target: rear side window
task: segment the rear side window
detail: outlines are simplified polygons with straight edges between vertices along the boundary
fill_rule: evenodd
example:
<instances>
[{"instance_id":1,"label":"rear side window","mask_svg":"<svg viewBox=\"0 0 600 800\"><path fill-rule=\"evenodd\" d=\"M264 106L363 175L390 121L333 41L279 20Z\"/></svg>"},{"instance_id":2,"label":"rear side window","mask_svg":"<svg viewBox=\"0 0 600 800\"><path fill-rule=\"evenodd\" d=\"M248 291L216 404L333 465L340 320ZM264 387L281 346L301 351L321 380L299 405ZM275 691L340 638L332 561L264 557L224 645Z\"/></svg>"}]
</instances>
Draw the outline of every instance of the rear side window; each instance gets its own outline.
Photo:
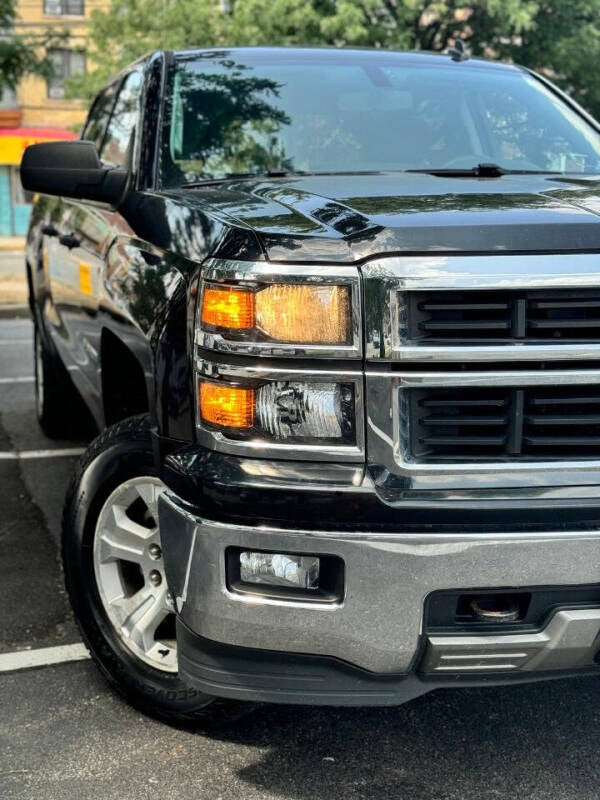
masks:
<instances>
[{"instance_id":1,"label":"rear side window","mask_svg":"<svg viewBox=\"0 0 600 800\"><path fill-rule=\"evenodd\" d=\"M139 114L139 101L142 85L142 75L138 72L133 72L126 77L121 87L112 113L104 141L100 150L100 155L103 162L109 165L119 167L124 165L127 152L132 135L137 125Z\"/></svg>"},{"instance_id":2,"label":"rear side window","mask_svg":"<svg viewBox=\"0 0 600 800\"><path fill-rule=\"evenodd\" d=\"M89 113L81 138L85 140L93 141L100 151L113 102L116 90L116 84L113 84L99 93Z\"/></svg>"}]
</instances>

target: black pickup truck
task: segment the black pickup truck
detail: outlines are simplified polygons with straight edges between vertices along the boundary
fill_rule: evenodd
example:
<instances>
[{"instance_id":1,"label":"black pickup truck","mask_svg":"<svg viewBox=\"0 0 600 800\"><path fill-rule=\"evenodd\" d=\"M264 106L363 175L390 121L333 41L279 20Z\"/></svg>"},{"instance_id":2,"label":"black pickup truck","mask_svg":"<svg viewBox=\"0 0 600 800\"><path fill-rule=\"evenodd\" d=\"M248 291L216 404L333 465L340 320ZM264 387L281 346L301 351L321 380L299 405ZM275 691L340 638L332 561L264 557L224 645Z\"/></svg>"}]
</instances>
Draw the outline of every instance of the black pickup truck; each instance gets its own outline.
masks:
<instances>
[{"instance_id":1,"label":"black pickup truck","mask_svg":"<svg viewBox=\"0 0 600 800\"><path fill-rule=\"evenodd\" d=\"M157 52L132 65L98 93L79 141L31 146L20 168L25 188L38 193L27 240L26 263L35 333L37 407L41 426L53 436L72 430L86 413L101 432L80 462L65 505L63 550L67 586L82 635L106 677L139 708L179 723L225 713L226 699L343 705L393 705L436 687L520 681L600 671L600 136L598 123L543 77L519 67L469 59L461 49L445 55L323 49L268 48Z\"/></svg>"}]
</instances>

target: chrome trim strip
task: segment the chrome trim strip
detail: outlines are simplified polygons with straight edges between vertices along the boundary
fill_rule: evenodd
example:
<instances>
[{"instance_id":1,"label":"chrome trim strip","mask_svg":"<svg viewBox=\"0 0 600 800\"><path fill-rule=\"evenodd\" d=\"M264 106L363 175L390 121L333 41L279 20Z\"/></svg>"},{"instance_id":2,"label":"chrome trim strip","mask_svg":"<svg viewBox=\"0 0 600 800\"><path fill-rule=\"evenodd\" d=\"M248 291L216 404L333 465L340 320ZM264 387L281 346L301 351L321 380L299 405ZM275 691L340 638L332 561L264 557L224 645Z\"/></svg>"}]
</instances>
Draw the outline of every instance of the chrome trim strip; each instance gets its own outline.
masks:
<instances>
[{"instance_id":1,"label":"chrome trim strip","mask_svg":"<svg viewBox=\"0 0 600 800\"><path fill-rule=\"evenodd\" d=\"M542 371L454 372L393 373L393 379L402 387L408 388L431 387L457 387L484 386L488 387L511 386L581 385L589 384L594 385L600 383L600 370L581 370L575 371L546 370Z\"/></svg>"},{"instance_id":2,"label":"chrome trim strip","mask_svg":"<svg viewBox=\"0 0 600 800\"><path fill-rule=\"evenodd\" d=\"M460 345L455 347L447 346L400 346L394 349L395 358L400 361L439 362L466 362L470 361L487 362L516 361L540 361L544 360L559 361L576 359L581 360L596 360L600 358L600 344L589 344L539 345L514 344L487 346L466 346Z\"/></svg>"},{"instance_id":3,"label":"chrome trim strip","mask_svg":"<svg viewBox=\"0 0 600 800\"><path fill-rule=\"evenodd\" d=\"M259 458L269 458L297 460L304 457L314 461L363 462L365 450L364 439L364 424L363 376L360 371L340 370L326 370L286 369L249 365L225 365L197 357L195 362L196 374L216 381L240 382L262 380L299 380L315 383L331 382L350 383L354 385L356 445L310 445L294 443L280 444L262 440L240 441L229 438L222 432L203 426L201 420L197 419L196 429L198 442L211 449L221 452L251 456ZM196 401L198 409L198 397Z\"/></svg>"},{"instance_id":4,"label":"chrome trim strip","mask_svg":"<svg viewBox=\"0 0 600 800\"><path fill-rule=\"evenodd\" d=\"M526 344L448 346L412 345L401 338L403 311L398 296L398 292L414 290L442 290L600 288L600 254L504 255L432 255L423 256L403 256L374 259L361 266L364 287L366 315L366 358L370 360L431 361L510 361L565 359L571 358L600 359L600 343L532 345Z\"/></svg>"},{"instance_id":5,"label":"chrome trim strip","mask_svg":"<svg viewBox=\"0 0 600 800\"><path fill-rule=\"evenodd\" d=\"M318 345L234 340L225 338L224 334L203 330L198 323L195 334L195 342L198 347L221 352L258 356L276 357L323 358L360 358L362 354L361 285L357 268L350 266L318 266L275 264L268 262L250 262L210 259L203 264L202 280L222 283L233 282L239 285L255 286L259 284L279 283L334 284L351 286L351 319L352 345Z\"/></svg>"}]
</instances>

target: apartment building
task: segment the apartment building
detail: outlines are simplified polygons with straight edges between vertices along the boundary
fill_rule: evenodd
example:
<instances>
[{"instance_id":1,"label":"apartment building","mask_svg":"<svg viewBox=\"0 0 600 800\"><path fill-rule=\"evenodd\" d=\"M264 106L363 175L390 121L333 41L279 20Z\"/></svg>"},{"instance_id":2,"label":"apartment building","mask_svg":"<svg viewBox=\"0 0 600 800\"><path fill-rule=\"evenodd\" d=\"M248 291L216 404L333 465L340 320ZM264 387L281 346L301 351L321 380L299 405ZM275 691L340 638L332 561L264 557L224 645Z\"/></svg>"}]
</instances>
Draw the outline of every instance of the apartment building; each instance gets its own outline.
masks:
<instances>
[{"instance_id":1,"label":"apartment building","mask_svg":"<svg viewBox=\"0 0 600 800\"><path fill-rule=\"evenodd\" d=\"M108 7L110 0L17 0L15 33L27 35L41 34L49 28L69 32L67 42L49 53L55 67L55 75L48 81L35 76L27 76L14 92L5 92L0 100L0 236L24 234L27 226L31 199L23 191L17 173L24 147L36 142L68 138L74 138L85 117L86 110L83 102L65 97L64 81L67 77L86 70L86 55L89 19L93 10Z\"/></svg>"}]
</instances>

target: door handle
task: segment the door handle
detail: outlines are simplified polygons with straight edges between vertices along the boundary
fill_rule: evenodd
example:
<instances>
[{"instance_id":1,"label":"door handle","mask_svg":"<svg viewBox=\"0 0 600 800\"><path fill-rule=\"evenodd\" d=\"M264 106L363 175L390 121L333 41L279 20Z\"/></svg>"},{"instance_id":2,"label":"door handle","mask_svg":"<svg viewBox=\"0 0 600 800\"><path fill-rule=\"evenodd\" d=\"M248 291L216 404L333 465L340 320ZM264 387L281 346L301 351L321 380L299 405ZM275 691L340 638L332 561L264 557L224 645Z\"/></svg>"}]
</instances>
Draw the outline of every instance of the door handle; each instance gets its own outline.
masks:
<instances>
[{"instance_id":1,"label":"door handle","mask_svg":"<svg viewBox=\"0 0 600 800\"><path fill-rule=\"evenodd\" d=\"M42 234L52 237L56 237L59 235L59 231L57 229L52 223L44 224L41 230Z\"/></svg>"},{"instance_id":2,"label":"door handle","mask_svg":"<svg viewBox=\"0 0 600 800\"><path fill-rule=\"evenodd\" d=\"M69 249L77 248L81 243L79 238L72 234L63 234L59 236L59 243L65 246Z\"/></svg>"}]
</instances>

